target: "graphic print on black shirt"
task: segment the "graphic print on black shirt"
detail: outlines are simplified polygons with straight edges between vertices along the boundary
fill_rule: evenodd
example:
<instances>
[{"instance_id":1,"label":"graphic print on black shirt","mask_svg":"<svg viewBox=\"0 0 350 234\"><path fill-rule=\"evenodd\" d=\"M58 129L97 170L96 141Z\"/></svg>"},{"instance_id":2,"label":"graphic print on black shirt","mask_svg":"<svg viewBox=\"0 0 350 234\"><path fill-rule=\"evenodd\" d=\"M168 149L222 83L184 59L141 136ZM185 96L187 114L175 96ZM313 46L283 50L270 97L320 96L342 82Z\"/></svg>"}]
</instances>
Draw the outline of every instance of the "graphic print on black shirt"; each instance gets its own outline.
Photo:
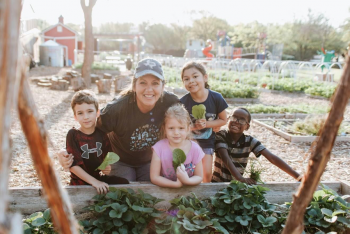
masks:
<instances>
[{"instance_id":1,"label":"graphic print on black shirt","mask_svg":"<svg viewBox=\"0 0 350 234\"><path fill-rule=\"evenodd\" d=\"M131 137L130 146L131 151L142 151L147 149L154 145L158 140L159 138L159 128L155 125L151 124L147 124L143 126L136 128L136 130L132 133Z\"/></svg>"}]
</instances>

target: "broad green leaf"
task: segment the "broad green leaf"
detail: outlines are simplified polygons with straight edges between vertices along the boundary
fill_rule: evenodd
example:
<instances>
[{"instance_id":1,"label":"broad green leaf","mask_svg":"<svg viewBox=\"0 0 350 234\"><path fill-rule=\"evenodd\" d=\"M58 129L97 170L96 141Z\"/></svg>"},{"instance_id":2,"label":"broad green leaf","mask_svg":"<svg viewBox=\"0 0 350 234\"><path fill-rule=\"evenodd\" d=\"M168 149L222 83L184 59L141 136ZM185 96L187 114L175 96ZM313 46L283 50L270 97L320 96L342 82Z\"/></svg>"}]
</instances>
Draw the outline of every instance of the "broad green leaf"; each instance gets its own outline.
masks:
<instances>
[{"instance_id":1,"label":"broad green leaf","mask_svg":"<svg viewBox=\"0 0 350 234\"><path fill-rule=\"evenodd\" d=\"M173 154L173 165L175 172L177 168L177 167L181 165L181 164L185 162L186 158L186 155L183 150L179 149L174 149Z\"/></svg>"},{"instance_id":2,"label":"broad green leaf","mask_svg":"<svg viewBox=\"0 0 350 234\"><path fill-rule=\"evenodd\" d=\"M201 104L200 105L196 105L192 106L192 114L195 119L205 119L206 108L205 105Z\"/></svg>"},{"instance_id":3,"label":"broad green leaf","mask_svg":"<svg viewBox=\"0 0 350 234\"><path fill-rule=\"evenodd\" d=\"M204 228L213 224L211 221L207 220L193 220L193 221L197 226L197 228L201 229L205 229Z\"/></svg>"},{"instance_id":4,"label":"broad green leaf","mask_svg":"<svg viewBox=\"0 0 350 234\"><path fill-rule=\"evenodd\" d=\"M118 229L118 230L120 234L128 234L128 230L127 227L124 226Z\"/></svg>"},{"instance_id":5,"label":"broad green leaf","mask_svg":"<svg viewBox=\"0 0 350 234\"><path fill-rule=\"evenodd\" d=\"M49 208L45 210L43 214L44 219L48 221L51 219L50 208Z\"/></svg>"},{"instance_id":6,"label":"broad green leaf","mask_svg":"<svg viewBox=\"0 0 350 234\"><path fill-rule=\"evenodd\" d=\"M102 163L96 170L103 170L109 165L119 161L120 157L116 154L113 152L108 152L103 162Z\"/></svg>"},{"instance_id":7,"label":"broad green leaf","mask_svg":"<svg viewBox=\"0 0 350 234\"><path fill-rule=\"evenodd\" d=\"M41 217L36 218L35 220L33 220L31 224L33 225L31 226L39 227L37 226L41 226L45 224L46 224L47 221L43 218Z\"/></svg>"},{"instance_id":8,"label":"broad green leaf","mask_svg":"<svg viewBox=\"0 0 350 234\"><path fill-rule=\"evenodd\" d=\"M32 232L30 227L26 222L25 224L24 222L23 227L24 234L32 234Z\"/></svg>"},{"instance_id":9,"label":"broad green leaf","mask_svg":"<svg viewBox=\"0 0 350 234\"><path fill-rule=\"evenodd\" d=\"M133 212L129 210L125 212L122 216L122 220L126 222L130 222L132 220L133 216Z\"/></svg>"},{"instance_id":10,"label":"broad green leaf","mask_svg":"<svg viewBox=\"0 0 350 234\"><path fill-rule=\"evenodd\" d=\"M120 227L124 224L123 221L122 221L119 219L113 219L113 222L114 226Z\"/></svg>"},{"instance_id":11,"label":"broad green leaf","mask_svg":"<svg viewBox=\"0 0 350 234\"><path fill-rule=\"evenodd\" d=\"M321 212L329 217L332 217L332 213L334 213L332 211L326 208L322 208L321 211Z\"/></svg>"},{"instance_id":12,"label":"broad green leaf","mask_svg":"<svg viewBox=\"0 0 350 234\"><path fill-rule=\"evenodd\" d=\"M93 230L92 234L103 234L104 232L105 231L99 228L97 228Z\"/></svg>"},{"instance_id":13,"label":"broad green leaf","mask_svg":"<svg viewBox=\"0 0 350 234\"><path fill-rule=\"evenodd\" d=\"M337 216L339 214L344 214L347 212L343 210L337 210L333 212L332 215L333 216Z\"/></svg>"},{"instance_id":14,"label":"broad green leaf","mask_svg":"<svg viewBox=\"0 0 350 234\"><path fill-rule=\"evenodd\" d=\"M183 220L183 222L179 221L176 223L182 224L182 225L186 230L191 231L197 231L199 230L195 227L197 226L191 223L187 220Z\"/></svg>"},{"instance_id":15,"label":"broad green leaf","mask_svg":"<svg viewBox=\"0 0 350 234\"><path fill-rule=\"evenodd\" d=\"M324 217L324 220L330 223L332 223L336 222L337 218L337 216L334 216L330 218L326 217Z\"/></svg>"},{"instance_id":16,"label":"broad green leaf","mask_svg":"<svg viewBox=\"0 0 350 234\"><path fill-rule=\"evenodd\" d=\"M249 221L253 219L249 216L237 216L235 219L235 221L240 223L240 224L244 226L248 226Z\"/></svg>"},{"instance_id":17,"label":"broad green leaf","mask_svg":"<svg viewBox=\"0 0 350 234\"><path fill-rule=\"evenodd\" d=\"M30 219L29 223L30 222L40 217L43 217L43 213L41 212L36 212L34 213L29 216L29 221Z\"/></svg>"}]
</instances>

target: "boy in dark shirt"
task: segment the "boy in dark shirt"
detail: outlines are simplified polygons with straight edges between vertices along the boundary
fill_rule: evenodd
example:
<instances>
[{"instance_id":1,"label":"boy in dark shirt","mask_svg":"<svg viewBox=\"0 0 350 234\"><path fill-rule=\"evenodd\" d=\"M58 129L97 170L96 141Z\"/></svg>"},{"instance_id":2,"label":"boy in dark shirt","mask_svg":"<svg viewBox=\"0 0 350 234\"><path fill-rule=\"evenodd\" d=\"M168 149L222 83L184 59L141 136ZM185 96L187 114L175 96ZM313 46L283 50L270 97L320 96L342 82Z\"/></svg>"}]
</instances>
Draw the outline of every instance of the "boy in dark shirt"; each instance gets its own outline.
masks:
<instances>
[{"instance_id":1,"label":"boy in dark shirt","mask_svg":"<svg viewBox=\"0 0 350 234\"><path fill-rule=\"evenodd\" d=\"M76 92L72 99L71 104L74 113L74 117L79 123L81 128L77 129L73 128L69 130L66 140L66 151L74 156L73 163L70 169L71 175L70 185L86 185L90 184L95 187L98 193L107 193L109 188L108 184L126 184L130 183L126 179L114 176L108 176L111 170L111 166L109 164L104 171L95 171L103 161L108 152L112 152L111 146L107 134L96 128L96 120L100 113L98 109L98 102L94 93L87 90L83 90Z\"/></svg>"},{"instance_id":2,"label":"boy in dark shirt","mask_svg":"<svg viewBox=\"0 0 350 234\"><path fill-rule=\"evenodd\" d=\"M212 178L212 182L229 182L233 179L249 184L254 184L257 182L252 179L243 177L244 170L247 164L250 152L254 153L256 157L260 157L262 155L273 164L281 169L294 178L300 180L300 175L289 166L280 158L269 151L256 139L249 135L242 133L250 127L251 116L248 110L244 108L235 108L229 118L228 130L221 130L216 134L215 145L216 155L214 165L214 172Z\"/></svg>"}]
</instances>

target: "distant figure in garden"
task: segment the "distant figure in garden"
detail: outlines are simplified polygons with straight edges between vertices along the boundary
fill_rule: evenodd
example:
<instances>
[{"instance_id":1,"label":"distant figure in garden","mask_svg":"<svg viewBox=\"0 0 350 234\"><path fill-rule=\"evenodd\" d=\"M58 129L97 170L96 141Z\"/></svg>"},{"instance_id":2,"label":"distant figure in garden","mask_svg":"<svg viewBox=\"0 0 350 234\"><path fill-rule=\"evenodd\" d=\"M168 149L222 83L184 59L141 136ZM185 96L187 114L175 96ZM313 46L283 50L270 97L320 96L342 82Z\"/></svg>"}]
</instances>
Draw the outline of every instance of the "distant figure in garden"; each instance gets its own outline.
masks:
<instances>
[{"instance_id":1,"label":"distant figure in garden","mask_svg":"<svg viewBox=\"0 0 350 234\"><path fill-rule=\"evenodd\" d=\"M252 151L257 158L262 155L273 164L294 178L300 181L300 175L289 166L280 158L269 151L255 138L249 135L242 133L250 127L251 116L248 110L244 108L235 108L229 118L228 129L222 130L216 133L215 146L216 155L214 163L214 172L212 178L212 182L229 182L234 179L249 184L256 184L255 180L251 178L244 178L243 176L248 160L249 155Z\"/></svg>"},{"instance_id":2,"label":"distant figure in garden","mask_svg":"<svg viewBox=\"0 0 350 234\"><path fill-rule=\"evenodd\" d=\"M204 175L203 182L210 182L212 177L212 168L215 138L215 134L213 128L218 129L227 123L227 115L225 110L228 106L225 100L220 93L210 90L208 83L208 76L205 68L202 64L195 62L188 62L182 69L181 76L184 86L190 92L183 96L180 100L185 106L191 117L193 124L192 130L194 139L198 141L205 154L203 161L203 167ZM201 116L197 116L197 111L201 111L204 107L204 114Z\"/></svg>"},{"instance_id":3,"label":"distant figure in garden","mask_svg":"<svg viewBox=\"0 0 350 234\"><path fill-rule=\"evenodd\" d=\"M150 164L152 156L152 151L151 147L159 140L159 133L160 127L164 119L164 115L167 109L174 104L179 102L178 96L164 91L165 80L164 79L162 65L156 60L147 58L138 62L132 82L130 87L121 92L119 97L108 103L106 107L102 109L97 121L97 128L108 134L111 144L113 152L119 155L120 161L112 165L111 175L123 177L131 181L150 181ZM70 166L72 162L72 156L63 151L59 152L59 160L62 166L66 168Z\"/></svg>"},{"instance_id":4,"label":"distant figure in garden","mask_svg":"<svg viewBox=\"0 0 350 234\"><path fill-rule=\"evenodd\" d=\"M108 192L109 188L108 184L127 184L130 182L123 178L115 176L108 176L111 171L111 167L109 164L104 171L95 170L100 166L108 152L112 152L111 145L106 133L96 128L96 120L100 114L98 107L98 101L94 93L88 90L77 91L72 99L71 104L75 120L79 122L80 126L78 129L74 128L70 129L67 135L66 144L66 151L74 156L72 165L70 166L71 178L70 185L92 185L97 191L100 194Z\"/></svg>"},{"instance_id":5,"label":"distant figure in garden","mask_svg":"<svg viewBox=\"0 0 350 234\"><path fill-rule=\"evenodd\" d=\"M187 111L182 105L178 104L169 108L165 114L165 118L161 128L161 140L159 141L152 147L153 153L151 164L151 172L150 177L152 183L161 187L178 188L182 187L184 185L196 185L202 182L203 176L202 160L204 156L204 153L199 145L193 141L190 140L191 132L191 120ZM184 162L180 160L179 157L173 156L173 152L179 151L178 149L182 150L184 154L183 157ZM178 164L174 165L173 160Z\"/></svg>"}]
</instances>

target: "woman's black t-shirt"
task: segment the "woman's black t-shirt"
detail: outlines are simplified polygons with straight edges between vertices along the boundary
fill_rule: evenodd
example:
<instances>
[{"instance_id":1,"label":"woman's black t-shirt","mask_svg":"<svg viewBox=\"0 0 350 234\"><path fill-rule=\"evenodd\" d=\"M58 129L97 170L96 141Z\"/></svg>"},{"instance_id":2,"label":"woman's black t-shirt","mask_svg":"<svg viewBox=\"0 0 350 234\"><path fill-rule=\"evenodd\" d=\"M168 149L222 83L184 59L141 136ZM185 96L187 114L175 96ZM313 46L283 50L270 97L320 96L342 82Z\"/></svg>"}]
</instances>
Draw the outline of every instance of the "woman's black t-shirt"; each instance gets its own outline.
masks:
<instances>
[{"instance_id":1,"label":"woman's black t-shirt","mask_svg":"<svg viewBox=\"0 0 350 234\"><path fill-rule=\"evenodd\" d=\"M134 102L132 94L120 97L107 104L107 106L101 110L101 114L97 122L97 127L106 132L107 132L114 152L120 156L120 161L127 164L135 166L142 165L151 161L152 155L151 147L159 140L159 131L164 118L165 113L170 106L179 102L178 97L172 93L164 92L162 100L158 100L154 108L149 113L142 113L137 106L136 102Z\"/></svg>"}]
</instances>

